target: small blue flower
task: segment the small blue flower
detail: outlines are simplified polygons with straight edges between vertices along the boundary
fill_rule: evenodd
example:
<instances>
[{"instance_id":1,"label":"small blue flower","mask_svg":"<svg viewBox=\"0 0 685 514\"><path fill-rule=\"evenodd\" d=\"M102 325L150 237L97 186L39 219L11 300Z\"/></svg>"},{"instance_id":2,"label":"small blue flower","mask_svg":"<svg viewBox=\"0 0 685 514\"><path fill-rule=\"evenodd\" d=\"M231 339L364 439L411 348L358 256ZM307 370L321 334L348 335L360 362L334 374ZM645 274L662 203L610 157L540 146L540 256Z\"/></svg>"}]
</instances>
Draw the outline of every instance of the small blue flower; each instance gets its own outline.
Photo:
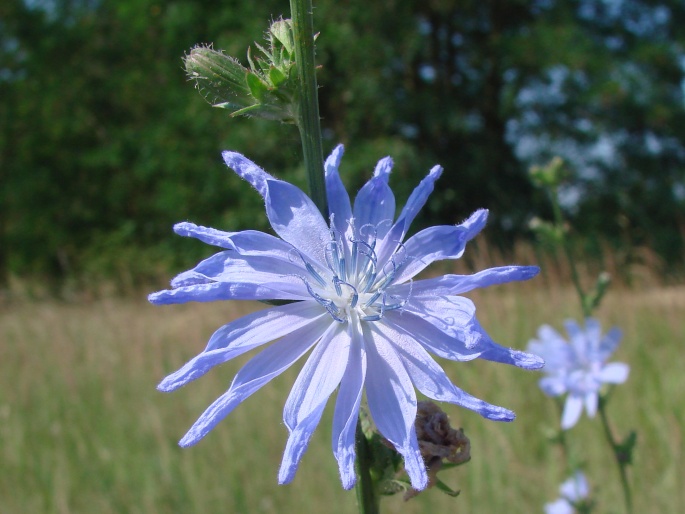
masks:
<instances>
[{"instance_id":1,"label":"small blue flower","mask_svg":"<svg viewBox=\"0 0 685 514\"><path fill-rule=\"evenodd\" d=\"M343 486L350 489L355 483L355 428L363 392L376 427L402 455L414 489L424 489L428 478L417 442L414 425L417 408L415 388L431 399L449 402L471 409L491 420L512 421L515 413L482 401L454 386L429 352L448 360L465 361L479 358L529 369L541 368L541 358L494 343L476 321L474 303L457 295L478 288L536 276L538 267L510 266L488 269L472 275L448 275L414 282L413 278L435 260L460 258L466 245L485 225L488 211L480 210L460 225L427 228L404 241L409 226L426 201L443 169L436 165L414 191L394 224L395 200L387 182L393 161L383 158L352 204L337 171L344 148L339 145L325 162L325 176L330 215L329 225L311 200L299 188L271 176L240 154L224 151L224 162L258 191L265 200L267 217L278 237L257 231L226 232L182 222L173 227L176 232L224 249L171 281L172 289L151 294L148 299L155 304L224 300L291 300L287 304L255 312L223 326L212 335L205 350L159 384L160 391L172 391L205 374L213 367L274 340L239 371L227 392L217 399L200 417L180 442L181 446L194 445L241 402L311 351L286 401L283 418L290 432L279 474L279 483L290 483L330 395L338 388L333 424L333 451L339 465Z\"/></svg>"},{"instance_id":2,"label":"small blue flower","mask_svg":"<svg viewBox=\"0 0 685 514\"><path fill-rule=\"evenodd\" d=\"M561 485L559 490L561 497L555 501L545 505L545 514L573 514L575 511L575 507L587 499L589 495L589 486L586 477L582 472L578 471Z\"/></svg>"},{"instance_id":3,"label":"small blue flower","mask_svg":"<svg viewBox=\"0 0 685 514\"><path fill-rule=\"evenodd\" d=\"M529 342L528 350L541 356L545 361L545 371L547 376L541 379L539 384L544 393L550 396L560 396L568 393L561 419L561 428L565 430L574 426L579 419L584 406L589 417L594 417L597 411L599 392L603 384L617 384L625 382L629 373L629 365L622 363L605 363L621 341L621 331L615 327L602 337L599 321L593 318L587 318L584 331L574 320L567 320L565 324L570 341L566 341L561 335L548 325L543 325L538 332L538 338Z\"/></svg>"}]
</instances>

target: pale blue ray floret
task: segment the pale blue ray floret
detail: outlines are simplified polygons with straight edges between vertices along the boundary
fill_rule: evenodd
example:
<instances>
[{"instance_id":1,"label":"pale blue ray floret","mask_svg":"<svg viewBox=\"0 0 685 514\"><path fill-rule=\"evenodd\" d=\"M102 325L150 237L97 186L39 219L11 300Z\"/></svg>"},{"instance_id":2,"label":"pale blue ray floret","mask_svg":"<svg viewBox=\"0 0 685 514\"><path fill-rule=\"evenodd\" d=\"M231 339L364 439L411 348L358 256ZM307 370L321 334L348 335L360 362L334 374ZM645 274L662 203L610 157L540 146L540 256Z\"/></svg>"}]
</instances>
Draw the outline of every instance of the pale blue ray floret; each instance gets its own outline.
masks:
<instances>
[{"instance_id":1,"label":"pale blue ray floret","mask_svg":"<svg viewBox=\"0 0 685 514\"><path fill-rule=\"evenodd\" d=\"M538 331L538 339L531 340L528 346L528 350L543 357L545 364L544 372L548 375L541 379L539 384L544 393L550 396L559 396L567 394L561 420L561 428L565 430L573 427L579 419L584 407L589 417L594 417L597 410L600 390L604 384L619 384L626 381L629 373L629 365L622 363L610 363L606 362L617 347L621 338L620 330L614 327L606 335L602 335L599 320L587 317L584 330L573 320L566 320L565 325L569 338L568 342L556 331L548 325L541 326Z\"/></svg>"},{"instance_id":2,"label":"pale blue ray floret","mask_svg":"<svg viewBox=\"0 0 685 514\"><path fill-rule=\"evenodd\" d=\"M574 514L576 510L575 506L587 499L589 495L589 485L585 476L582 472L577 471L574 475L565 481L559 488L560 498L553 502L545 505L545 514Z\"/></svg>"},{"instance_id":3,"label":"pale blue ray floret","mask_svg":"<svg viewBox=\"0 0 685 514\"><path fill-rule=\"evenodd\" d=\"M534 370L544 364L539 357L495 344L477 322L474 303L458 295L476 288L531 278L539 272L536 266L510 266L488 269L472 275L448 275L414 282L413 278L435 260L460 258L466 245L486 224L487 210L478 210L460 225L429 227L404 241L410 225L426 201L443 169L436 165L412 193L394 224L395 198L387 183L393 162L388 158L380 160L372 177L358 193L353 205L342 183L338 170L344 147L338 146L324 163L330 223L325 220L309 197L292 184L278 180L238 153L223 152L224 162L263 196L268 219L278 237L257 231L226 232L182 222L173 227L177 233L225 249L172 280L172 289L151 294L149 300L156 304L222 300L292 300L287 304L254 312L222 327L212 335L205 350L159 384L161 391L172 391L205 374L211 368L255 348L270 343L238 372L227 392L217 399L201 416L179 443L183 446L195 444L240 403L311 350L287 400L283 418L290 432L279 474L279 483L290 483L330 395L338 389L333 422L333 449L345 489L355 484L355 429L363 392L376 427L403 457L413 488L423 489L428 483L414 428L417 406L415 388L431 399L449 402L471 409L491 420L512 421L514 412L482 401L455 387L429 352L448 360L465 361L480 358Z\"/></svg>"}]
</instances>

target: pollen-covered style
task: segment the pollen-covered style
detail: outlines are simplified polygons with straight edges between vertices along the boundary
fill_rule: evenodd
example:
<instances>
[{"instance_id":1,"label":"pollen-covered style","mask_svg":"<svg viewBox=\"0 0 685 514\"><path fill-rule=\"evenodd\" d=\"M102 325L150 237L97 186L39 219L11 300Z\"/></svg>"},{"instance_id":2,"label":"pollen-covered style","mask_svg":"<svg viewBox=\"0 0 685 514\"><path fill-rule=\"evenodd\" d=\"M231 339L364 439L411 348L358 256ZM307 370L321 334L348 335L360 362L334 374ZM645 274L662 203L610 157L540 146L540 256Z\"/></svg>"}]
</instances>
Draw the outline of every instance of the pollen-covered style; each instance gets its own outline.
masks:
<instances>
[{"instance_id":1,"label":"pollen-covered style","mask_svg":"<svg viewBox=\"0 0 685 514\"><path fill-rule=\"evenodd\" d=\"M464 361L480 358L533 370L542 366L541 358L494 343L477 323L473 302L458 295L476 288L530 278L537 274L538 267L512 266L488 269L472 275L449 275L417 281L412 279L435 260L460 258L466 244L484 227L488 211L478 210L460 225L430 227L403 241L414 218L424 205L443 169L436 165L414 191L395 222L395 198L387 183L393 162L383 158L352 204L337 171L344 148L339 145L325 162L325 176L330 218L326 221L309 197L296 187L271 176L239 153L223 152L225 163L255 188L265 200L267 216L276 236L256 231L224 232L187 223L176 224L174 231L224 249L171 281L172 289L150 294L150 302L159 304L223 300L292 300L287 304L261 310L223 326L212 335L205 350L159 384L161 391L172 391L205 374L210 368L272 341L239 371L228 390L203 413L179 444L186 446L195 444L246 398L310 352L287 400L283 418L290 432L279 474L279 483L291 481L330 395L337 389L333 426L333 452L338 462L343 486L350 489L355 483L355 428L363 392L376 427L402 455L413 487L422 490L428 481L414 429L417 406L415 388L431 399L449 402L469 408L492 420L511 421L514 413L475 398L453 385L430 353L449 360Z\"/></svg>"}]
</instances>

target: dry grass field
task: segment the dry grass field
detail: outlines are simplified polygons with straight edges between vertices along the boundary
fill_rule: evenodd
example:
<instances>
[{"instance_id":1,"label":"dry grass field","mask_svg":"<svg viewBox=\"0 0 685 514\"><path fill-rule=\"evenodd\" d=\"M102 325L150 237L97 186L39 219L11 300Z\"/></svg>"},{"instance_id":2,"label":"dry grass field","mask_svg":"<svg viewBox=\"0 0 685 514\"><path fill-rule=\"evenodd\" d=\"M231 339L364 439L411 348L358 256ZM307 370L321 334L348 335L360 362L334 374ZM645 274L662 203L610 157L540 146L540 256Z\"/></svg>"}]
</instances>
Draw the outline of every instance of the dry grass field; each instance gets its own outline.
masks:
<instances>
[{"instance_id":1,"label":"dry grass field","mask_svg":"<svg viewBox=\"0 0 685 514\"><path fill-rule=\"evenodd\" d=\"M249 356L227 364L172 395L156 392L156 382L201 350L211 333L224 323L263 305L247 303L224 303L155 307L146 304L143 293L128 299L104 298L88 302L18 301L0 306L0 514L285 513L305 512L356 513L355 495L341 488L330 446L330 408L316 433L293 484L279 487L275 478L287 432L281 421L282 407L297 370L284 374L243 404L198 445L186 450L175 444L206 406L226 389L236 371ZM685 382L683 348L685 341L685 287L642 287L638 289L613 289L597 314L605 328L618 324L626 335L614 359L631 364L630 380L615 391L608 409L617 434L638 430L638 445L630 478L634 489L635 512L685 513L685 439ZM456 500L431 490L404 504L399 496L383 500L383 512L534 513L556 497L558 485L566 478L558 448L548 443L545 434L558 423L555 404L537 388L538 374L478 360L470 363L446 363L446 370L457 385L486 400L515 410L519 418L509 425L491 422L463 409L443 404L454 425L463 426L472 443L472 462L442 475L443 481L463 491ZM540 324L548 323L560 328L564 318L580 316L572 290L543 277L532 283L502 286L472 293L482 324L499 343L523 349ZM614 462L602 438L601 424L585 418L568 434L570 445L585 457L587 473L598 501L597 513L622 513L622 498Z\"/></svg>"}]
</instances>

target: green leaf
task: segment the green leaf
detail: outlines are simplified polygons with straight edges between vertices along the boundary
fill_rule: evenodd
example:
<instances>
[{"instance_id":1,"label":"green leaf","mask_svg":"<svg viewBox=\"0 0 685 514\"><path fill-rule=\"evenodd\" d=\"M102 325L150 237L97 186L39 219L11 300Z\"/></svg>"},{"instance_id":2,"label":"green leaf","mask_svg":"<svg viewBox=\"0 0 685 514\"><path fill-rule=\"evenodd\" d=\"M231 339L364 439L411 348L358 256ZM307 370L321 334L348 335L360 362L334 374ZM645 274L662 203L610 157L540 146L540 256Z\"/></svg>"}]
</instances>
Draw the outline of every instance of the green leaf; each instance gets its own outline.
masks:
<instances>
[{"instance_id":1,"label":"green leaf","mask_svg":"<svg viewBox=\"0 0 685 514\"><path fill-rule=\"evenodd\" d=\"M245 81L249 89L252 96L260 102L264 100L264 98L268 91L269 87L259 76L252 72L248 71L245 76Z\"/></svg>"},{"instance_id":2,"label":"green leaf","mask_svg":"<svg viewBox=\"0 0 685 514\"><path fill-rule=\"evenodd\" d=\"M271 67L269 71L269 77L272 83L276 87L278 87L286 81L288 77L280 70L275 67Z\"/></svg>"},{"instance_id":3,"label":"green leaf","mask_svg":"<svg viewBox=\"0 0 685 514\"><path fill-rule=\"evenodd\" d=\"M247 70L236 59L207 46L193 48L190 53L184 60L187 75L195 81L197 89L208 102L214 105L219 104L231 104L241 108L251 103L249 97L250 91L245 82L244 76Z\"/></svg>"},{"instance_id":4,"label":"green leaf","mask_svg":"<svg viewBox=\"0 0 685 514\"><path fill-rule=\"evenodd\" d=\"M284 20L279 20L273 23L270 28L271 33L292 57L294 50L294 41L292 29L292 22L289 18Z\"/></svg>"},{"instance_id":5,"label":"green leaf","mask_svg":"<svg viewBox=\"0 0 685 514\"><path fill-rule=\"evenodd\" d=\"M448 495L453 497L457 497L460 493L461 492L460 490L456 490L456 491L452 489L439 479L436 478L436 481L435 486L441 491Z\"/></svg>"},{"instance_id":6,"label":"green leaf","mask_svg":"<svg viewBox=\"0 0 685 514\"><path fill-rule=\"evenodd\" d=\"M624 440L624 441L617 446L617 453L621 461L627 464L632 464L633 460L633 451L637 443L637 434L635 430L632 430Z\"/></svg>"}]
</instances>

